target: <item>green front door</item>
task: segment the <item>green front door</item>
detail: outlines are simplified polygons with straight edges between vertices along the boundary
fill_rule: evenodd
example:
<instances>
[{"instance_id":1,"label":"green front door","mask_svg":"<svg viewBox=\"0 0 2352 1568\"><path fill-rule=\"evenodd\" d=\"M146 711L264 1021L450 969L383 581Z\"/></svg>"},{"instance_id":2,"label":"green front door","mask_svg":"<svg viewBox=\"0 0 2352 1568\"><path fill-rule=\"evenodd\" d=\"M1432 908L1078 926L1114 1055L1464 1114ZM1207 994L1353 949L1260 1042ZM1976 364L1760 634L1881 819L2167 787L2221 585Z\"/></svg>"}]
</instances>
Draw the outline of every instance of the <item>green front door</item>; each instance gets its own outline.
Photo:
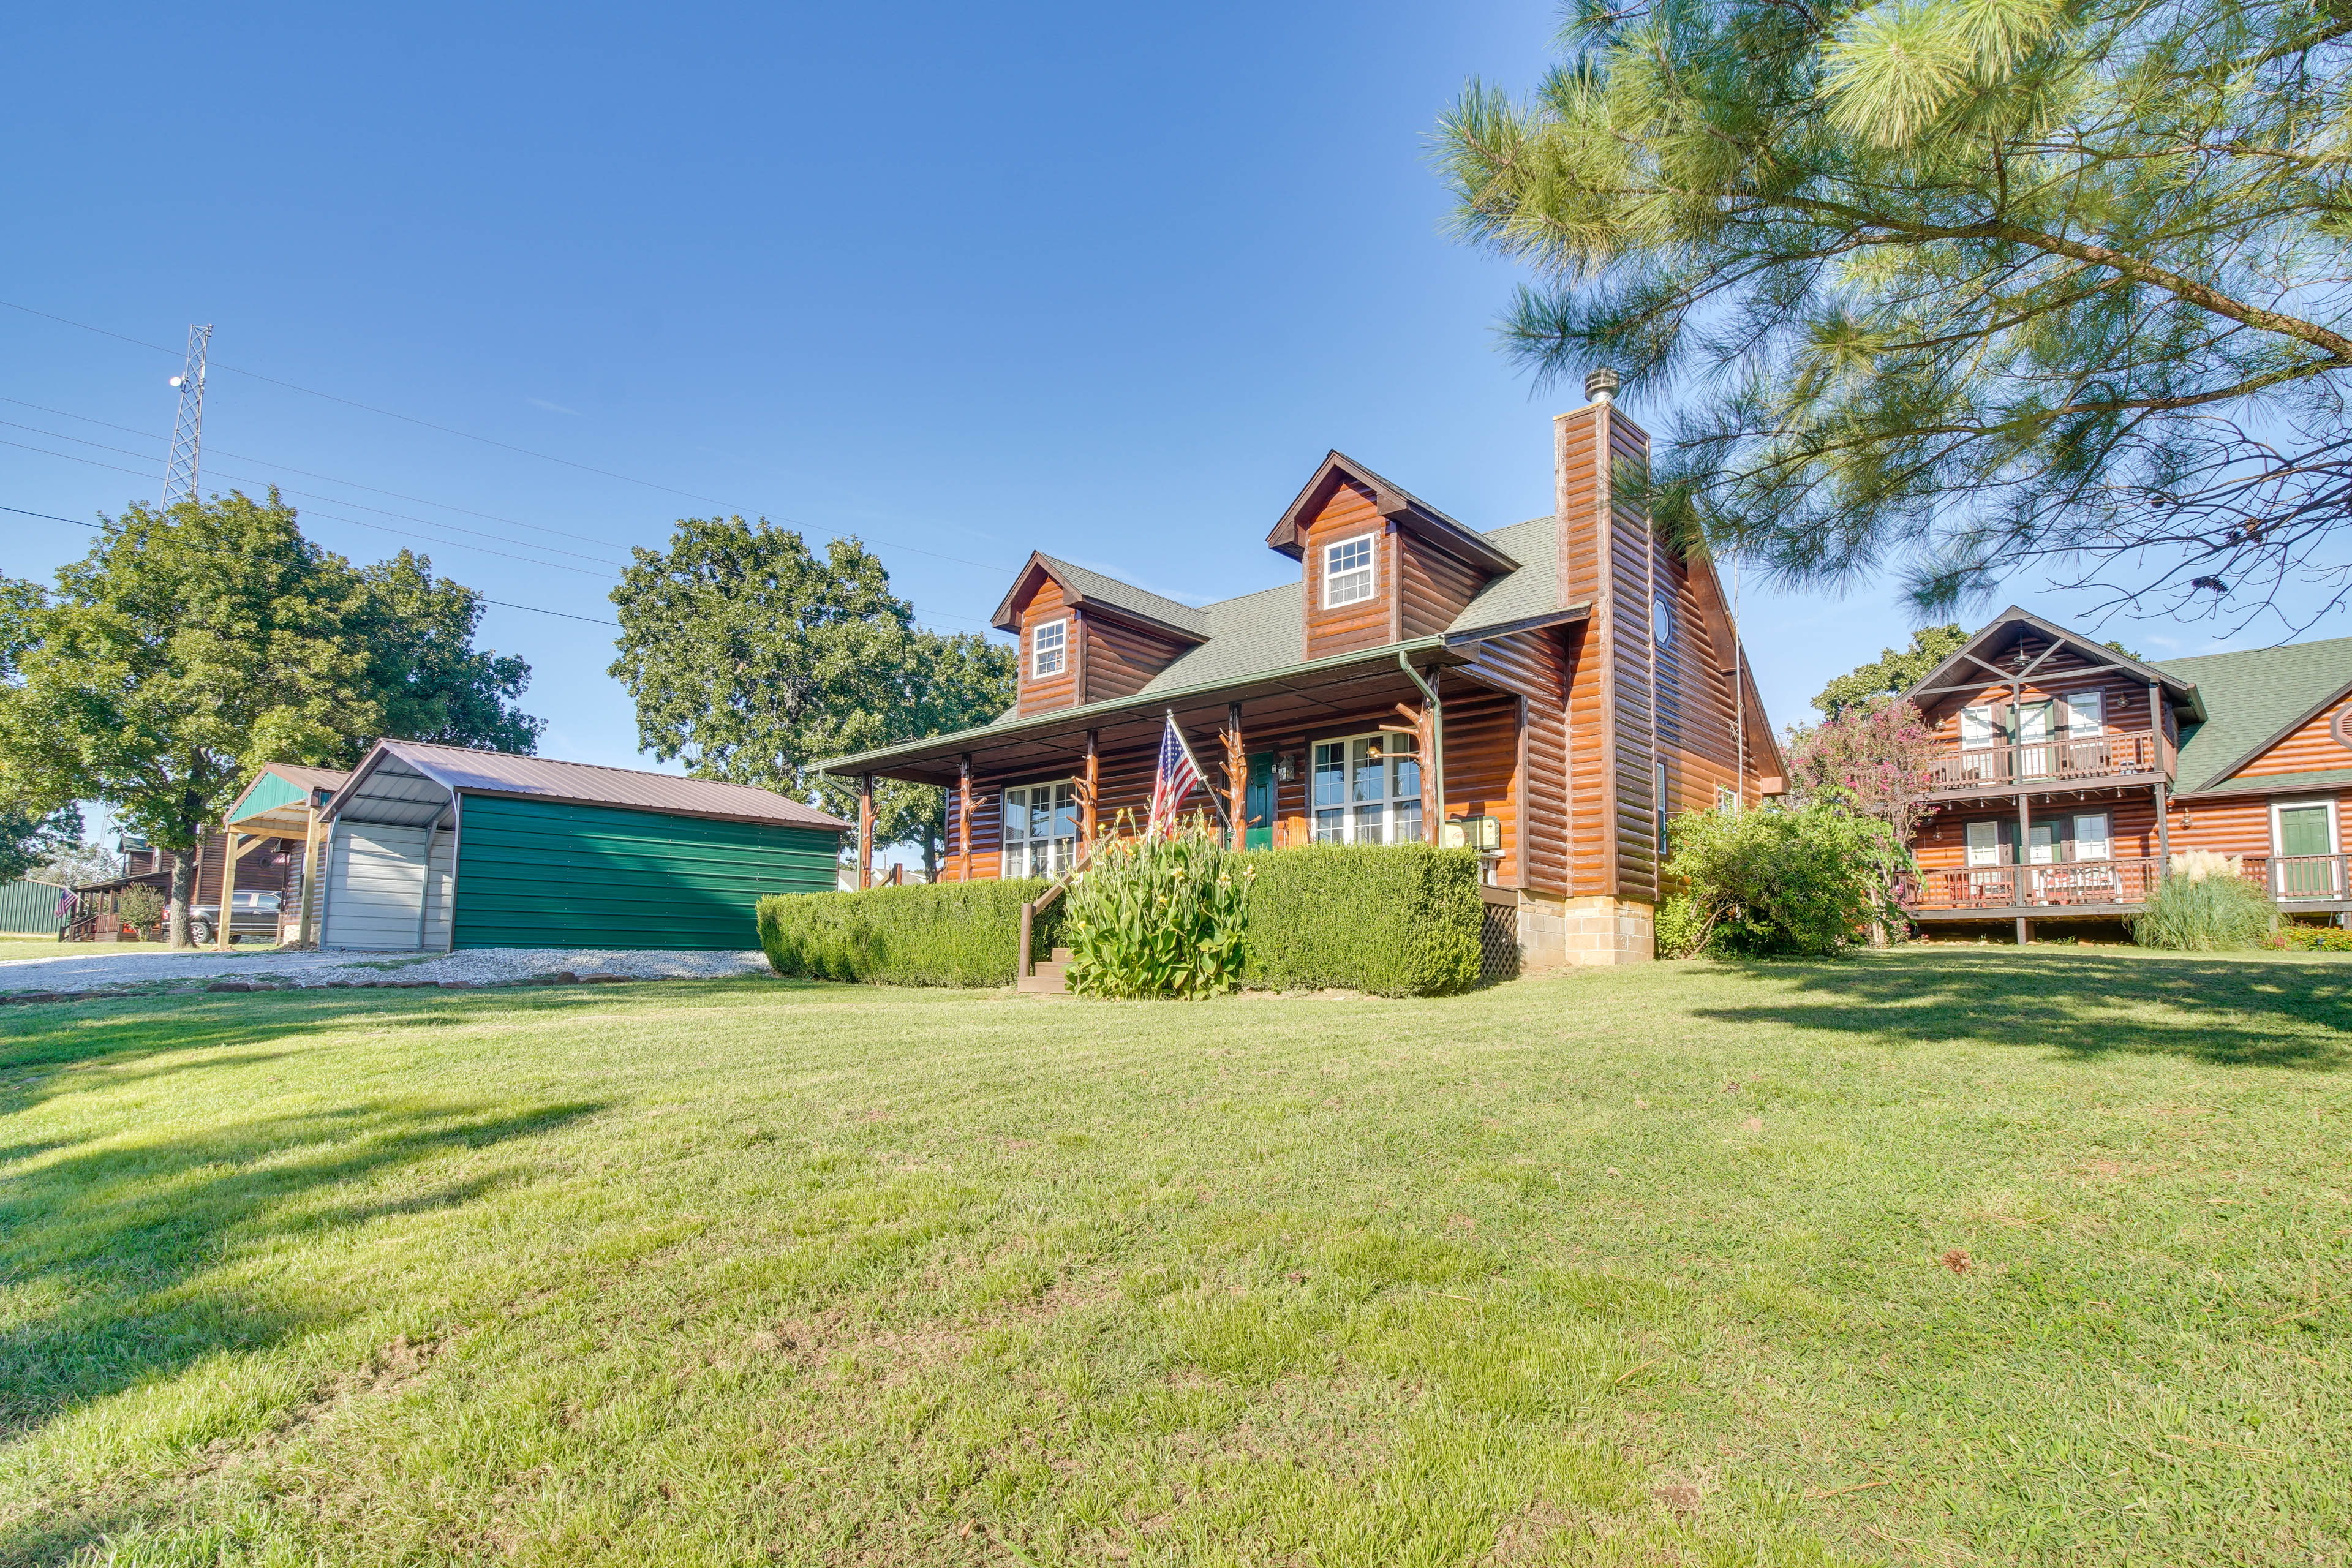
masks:
<instances>
[{"instance_id":1,"label":"green front door","mask_svg":"<svg viewBox=\"0 0 2352 1568\"><path fill-rule=\"evenodd\" d=\"M2281 868L2280 891L2286 898L2332 897L2335 893L2334 860L2327 858L2301 859L2297 857L2332 857L2333 847L2328 841L2329 809L2324 805L2282 807L2277 811L2280 855L2284 862Z\"/></svg>"},{"instance_id":2,"label":"green front door","mask_svg":"<svg viewBox=\"0 0 2352 1568\"><path fill-rule=\"evenodd\" d=\"M1244 803L1245 816L1244 848L1248 849L1270 848L1273 843L1272 824L1275 808L1274 752L1262 752L1248 757L1246 789Z\"/></svg>"}]
</instances>

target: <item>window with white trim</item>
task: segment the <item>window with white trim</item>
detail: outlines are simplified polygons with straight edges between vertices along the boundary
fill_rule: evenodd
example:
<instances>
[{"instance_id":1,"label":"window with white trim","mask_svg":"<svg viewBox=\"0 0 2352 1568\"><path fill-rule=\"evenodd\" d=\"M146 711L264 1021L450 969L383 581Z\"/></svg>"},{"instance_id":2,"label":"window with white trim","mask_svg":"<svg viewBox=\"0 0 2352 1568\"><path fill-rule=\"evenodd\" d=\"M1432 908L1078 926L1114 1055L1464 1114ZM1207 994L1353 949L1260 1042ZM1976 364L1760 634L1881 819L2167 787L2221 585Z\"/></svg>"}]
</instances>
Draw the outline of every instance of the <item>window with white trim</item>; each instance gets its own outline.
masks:
<instances>
[{"instance_id":1,"label":"window with white trim","mask_svg":"<svg viewBox=\"0 0 2352 1568\"><path fill-rule=\"evenodd\" d=\"M1420 765L1414 736L1384 731L1316 743L1313 749L1311 792L1315 841L1322 843L1398 844L1423 841Z\"/></svg>"},{"instance_id":2,"label":"window with white trim","mask_svg":"<svg viewBox=\"0 0 2352 1568\"><path fill-rule=\"evenodd\" d=\"M2272 805L2273 852L2271 895L2283 900L2335 898L2340 896L2336 804L2331 797L2317 800L2275 801Z\"/></svg>"},{"instance_id":3,"label":"window with white trim","mask_svg":"<svg viewBox=\"0 0 2352 1568\"><path fill-rule=\"evenodd\" d=\"M2104 691L2095 689L2066 694L2063 700L2067 734L2074 738L2099 736L2104 733Z\"/></svg>"},{"instance_id":4,"label":"window with white trim","mask_svg":"<svg viewBox=\"0 0 2352 1568\"><path fill-rule=\"evenodd\" d=\"M1066 668L1067 620L1064 618L1037 625L1032 631L1032 671L1034 679L1060 674Z\"/></svg>"},{"instance_id":5,"label":"window with white trim","mask_svg":"<svg viewBox=\"0 0 2352 1568\"><path fill-rule=\"evenodd\" d=\"M1367 534L1325 545L1323 606L1328 609L1368 600L1376 593L1374 535Z\"/></svg>"},{"instance_id":6,"label":"window with white trim","mask_svg":"<svg viewBox=\"0 0 2352 1568\"><path fill-rule=\"evenodd\" d=\"M2105 860L2111 858L2110 818L2106 813L2075 814L2073 820L2073 850L2071 858L2077 861Z\"/></svg>"},{"instance_id":7,"label":"window with white trim","mask_svg":"<svg viewBox=\"0 0 2352 1568\"><path fill-rule=\"evenodd\" d=\"M1078 812L1075 782L1061 781L1006 788L1003 794L1003 877L1055 877L1074 865L1078 830Z\"/></svg>"},{"instance_id":8,"label":"window with white trim","mask_svg":"<svg viewBox=\"0 0 2352 1568\"><path fill-rule=\"evenodd\" d=\"M1971 868L1997 867L2001 863L2000 824L1996 821L1982 820L1969 823L1965 826L1966 864Z\"/></svg>"},{"instance_id":9,"label":"window with white trim","mask_svg":"<svg viewBox=\"0 0 2352 1568\"><path fill-rule=\"evenodd\" d=\"M1960 713L1960 744L1965 749L1984 749L1996 745L1996 733L1993 721L1993 710L1990 704L1965 707Z\"/></svg>"}]
</instances>

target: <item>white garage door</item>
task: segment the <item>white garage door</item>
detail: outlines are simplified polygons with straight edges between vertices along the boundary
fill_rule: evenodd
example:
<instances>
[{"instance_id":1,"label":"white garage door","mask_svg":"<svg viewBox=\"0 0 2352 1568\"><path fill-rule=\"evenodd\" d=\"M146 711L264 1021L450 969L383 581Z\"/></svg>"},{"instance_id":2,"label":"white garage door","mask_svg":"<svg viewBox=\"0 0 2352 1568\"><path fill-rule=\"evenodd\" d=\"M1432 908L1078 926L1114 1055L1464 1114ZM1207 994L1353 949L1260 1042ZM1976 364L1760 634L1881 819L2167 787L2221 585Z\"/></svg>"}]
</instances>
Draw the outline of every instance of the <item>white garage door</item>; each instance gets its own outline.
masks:
<instances>
[{"instance_id":1,"label":"white garage door","mask_svg":"<svg viewBox=\"0 0 2352 1568\"><path fill-rule=\"evenodd\" d=\"M322 947L415 950L420 946L425 912L429 829L337 823L331 850Z\"/></svg>"}]
</instances>

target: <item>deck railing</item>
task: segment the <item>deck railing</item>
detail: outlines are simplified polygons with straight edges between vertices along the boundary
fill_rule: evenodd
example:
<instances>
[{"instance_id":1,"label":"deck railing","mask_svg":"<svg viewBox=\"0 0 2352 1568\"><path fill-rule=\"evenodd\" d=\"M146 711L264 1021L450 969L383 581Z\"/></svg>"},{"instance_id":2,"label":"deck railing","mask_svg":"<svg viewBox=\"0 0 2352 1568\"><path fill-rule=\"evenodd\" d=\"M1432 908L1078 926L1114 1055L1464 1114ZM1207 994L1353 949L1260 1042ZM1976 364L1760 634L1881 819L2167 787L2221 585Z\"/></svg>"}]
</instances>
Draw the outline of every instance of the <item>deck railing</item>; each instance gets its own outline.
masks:
<instances>
[{"instance_id":1,"label":"deck railing","mask_svg":"<svg viewBox=\"0 0 2352 1568\"><path fill-rule=\"evenodd\" d=\"M2156 773L2159 767L2160 749L2154 732L2122 732L2070 738L2055 738L1972 748L1953 747L1938 753L1929 763L1929 788L1936 791L2042 784L2059 784L2086 779Z\"/></svg>"},{"instance_id":2,"label":"deck railing","mask_svg":"<svg viewBox=\"0 0 2352 1568\"><path fill-rule=\"evenodd\" d=\"M1901 890L1903 907L1918 911L1942 911L2131 906L2146 904L2164 872L2162 862L2153 857L2100 860L1937 869L1922 872ZM2298 903L2352 901L2352 855L2287 857L2248 856L2241 859L2241 875L2290 911Z\"/></svg>"}]
</instances>

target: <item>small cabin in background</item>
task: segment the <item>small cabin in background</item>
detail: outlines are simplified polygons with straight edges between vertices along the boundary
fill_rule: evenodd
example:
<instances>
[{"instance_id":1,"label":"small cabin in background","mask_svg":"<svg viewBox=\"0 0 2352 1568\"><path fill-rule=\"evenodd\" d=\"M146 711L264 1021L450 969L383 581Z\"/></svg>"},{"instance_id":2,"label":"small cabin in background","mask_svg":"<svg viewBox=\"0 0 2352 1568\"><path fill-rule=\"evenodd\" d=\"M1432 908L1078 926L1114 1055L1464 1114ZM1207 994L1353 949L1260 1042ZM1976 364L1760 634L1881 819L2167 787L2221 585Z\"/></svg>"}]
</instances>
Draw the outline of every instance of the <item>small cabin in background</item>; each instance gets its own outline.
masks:
<instances>
[{"instance_id":1,"label":"small cabin in background","mask_svg":"<svg viewBox=\"0 0 2352 1568\"><path fill-rule=\"evenodd\" d=\"M2228 858L2293 915L2341 921L2352 909L2344 817L2352 806L2352 637L2147 663L2013 606L1987 625L1907 694L1940 738L1923 800L1937 808L1911 845L1922 875L1906 901L1908 912L1927 925L2008 927L2024 941L2036 922L2118 920L2141 909L2176 855L2200 849Z\"/></svg>"}]
</instances>

